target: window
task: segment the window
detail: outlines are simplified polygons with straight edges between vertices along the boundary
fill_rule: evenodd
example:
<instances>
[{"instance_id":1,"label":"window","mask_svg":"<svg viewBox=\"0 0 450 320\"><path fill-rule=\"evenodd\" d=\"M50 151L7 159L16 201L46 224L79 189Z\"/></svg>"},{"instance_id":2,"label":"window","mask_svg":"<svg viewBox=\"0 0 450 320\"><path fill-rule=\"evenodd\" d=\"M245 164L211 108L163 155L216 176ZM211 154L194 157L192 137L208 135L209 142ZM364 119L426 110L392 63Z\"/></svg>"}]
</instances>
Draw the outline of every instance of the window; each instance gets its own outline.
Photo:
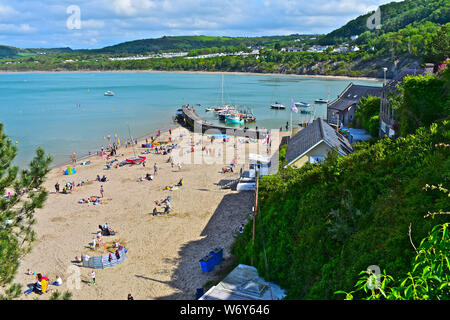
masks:
<instances>
[{"instance_id":1,"label":"window","mask_svg":"<svg viewBox=\"0 0 450 320\"><path fill-rule=\"evenodd\" d=\"M310 156L309 161L309 162L313 164L317 163L321 163L321 162L325 161L325 157L323 156Z\"/></svg>"}]
</instances>

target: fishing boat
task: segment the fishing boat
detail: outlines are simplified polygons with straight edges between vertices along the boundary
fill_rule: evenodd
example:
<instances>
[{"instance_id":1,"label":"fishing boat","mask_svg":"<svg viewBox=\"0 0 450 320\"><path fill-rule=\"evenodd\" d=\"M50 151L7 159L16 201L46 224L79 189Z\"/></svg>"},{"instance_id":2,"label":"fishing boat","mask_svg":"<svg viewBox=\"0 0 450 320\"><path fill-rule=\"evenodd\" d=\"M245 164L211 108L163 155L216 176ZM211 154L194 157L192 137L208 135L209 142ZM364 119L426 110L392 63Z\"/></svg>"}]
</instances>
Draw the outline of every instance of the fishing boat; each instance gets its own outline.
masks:
<instances>
[{"instance_id":1,"label":"fishing boat","mask_svg":"<svg viewBox=\"0 0 450 320\"><path fill-rule=\"evenodd\" d=\"M216 109L212 107L208 107L205 109L205 113L206 112L214 111Z\"/></svg>"},{"instance_id":2,"label":"fishing boat","mask_svg":"<svg viewBox=\"0 0 450 320\"><path fill-rule=\"evenodd\" d=\"M236 107L229 105L222 105L224 106L214 108L214 112L217 114L218 114L225 111L235 111L236 109Z\"/></svg>"},{"instance_id":3,"label":"fishing boat","mask_svg":"<svg viewBox=\"0 0 450 320\"><path fill-rule=\"evenodd\" d=\"M229 114L231 115L226 116L225 121L226 123L235 124L244 124L245 122L243 118L238 114Z\"/></svg>"},{"instance_id":4,"label":"fishing boat","mask_svg":"<svg viewBox=\"0 0 450 320\"><path fill-rule=\"evenodd\" d=\"M217 107L214 107L214 111L217 115L222 112L225 111L230 111L228 110L236 111L236 107L232 105L226 104L225 105L224 98L224 76L222 73L221 95L221 105Z\"/></svg>"},{"instance_id":5,"label":"fishing boat","mask_svg":"<svg viewBox=\"0 0 450 320\"><path fill-rule=\"evenodd\" d=\"M256 117L252 115L245 115L243 119L244 119L244 122L254 122L256 121Z\"/></svg>"},{"instance_id":6,"label":"fishing boat","mask_svg":"<svg viewBox=\"0 0 450 320\"><path fill-rule=\"evenodd\" d=\"M324 100L326 99L318 98L320 99L316 99L315 102L316 103L327 103L330 101L328 100Z\"/></svg>"},{"instance_id":7,"label":"fishing boat","mask_svg":"<svg viewBox=\"0 0 450 320\"><path fill-rule=\"evenodd\" d=\"M277 102L276 101L273 105L272 103L270 107L273 109L286 109L286 106L283 105Z\"/></svg>"},{"instance_id":8,"label":"fishing boat","mask_svg":"<svg viewBox=\"0 0 450 320\"><path fill-rule=\"evenodd\" d=\"M114 93L112 91L108 90L109 91L104 92L104 96L114 96Z\"/></svg>"},{"instance_id":9,"label":"fishing boat","mask_svg":"<svg viewBox=\"0 0 450 320\"><path fill-rule=\"evenodd\" d=\"M252 122L256 121L256 117L254 115L252 110L248 107L240 107L243 108L239 110L239 112L241 116L244 120L244 122Z\"/></svg>"},{"instance_id":10,"label":"fishing boat","mask_svg":"<svg viewBox=\"0 0 450 320\"><path fill-rule=\"evenodd\" d=\"M231 115L234 110L225 110L218 113L218 119L221 121L225 121L226 117L230 115Z\"/></svg>"}]
</instances>

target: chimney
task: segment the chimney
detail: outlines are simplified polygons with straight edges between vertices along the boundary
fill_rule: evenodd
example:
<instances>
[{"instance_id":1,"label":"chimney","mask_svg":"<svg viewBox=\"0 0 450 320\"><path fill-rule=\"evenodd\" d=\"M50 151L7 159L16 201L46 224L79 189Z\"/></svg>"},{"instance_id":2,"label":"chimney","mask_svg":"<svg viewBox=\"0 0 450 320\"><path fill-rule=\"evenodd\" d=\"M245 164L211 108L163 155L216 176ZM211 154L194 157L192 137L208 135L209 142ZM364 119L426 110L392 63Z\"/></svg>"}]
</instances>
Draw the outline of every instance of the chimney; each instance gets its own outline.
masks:
<instances>
[{"instance_id":1,"label":"chimney","mask_svg":"<svg viewBox=\"0 0 450 320\"><path fill-rule=\"evenodd\" d=\"M434 73L434 64L432 63L426 63L425 66L425 74L428 75L433 75Z\"/></svg>"}]
</instances>

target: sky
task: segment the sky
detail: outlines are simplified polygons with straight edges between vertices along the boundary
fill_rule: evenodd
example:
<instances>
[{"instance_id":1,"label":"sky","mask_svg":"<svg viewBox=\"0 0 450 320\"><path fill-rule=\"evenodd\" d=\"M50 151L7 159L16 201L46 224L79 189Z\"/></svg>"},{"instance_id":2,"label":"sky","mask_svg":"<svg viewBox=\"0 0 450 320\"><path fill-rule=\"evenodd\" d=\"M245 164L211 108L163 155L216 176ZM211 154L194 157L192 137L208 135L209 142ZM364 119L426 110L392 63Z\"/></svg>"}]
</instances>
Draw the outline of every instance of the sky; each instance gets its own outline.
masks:
<instances>
[{"instance_id":1,"label":"sky","mask_svg":"<svg viewBox=\"0 0 450 320\"><path fill-rule=\"evenodd\" d=\"M0 44L24 48L43 48L70 47L74 49L93 49L128 41L166 36L187 35L238 36L248 37L270 35L309 34L324 34L342 26L350 20L374 10L380 5L393 0L68 0L0 0Z\"/></svg>"}]
</instances>

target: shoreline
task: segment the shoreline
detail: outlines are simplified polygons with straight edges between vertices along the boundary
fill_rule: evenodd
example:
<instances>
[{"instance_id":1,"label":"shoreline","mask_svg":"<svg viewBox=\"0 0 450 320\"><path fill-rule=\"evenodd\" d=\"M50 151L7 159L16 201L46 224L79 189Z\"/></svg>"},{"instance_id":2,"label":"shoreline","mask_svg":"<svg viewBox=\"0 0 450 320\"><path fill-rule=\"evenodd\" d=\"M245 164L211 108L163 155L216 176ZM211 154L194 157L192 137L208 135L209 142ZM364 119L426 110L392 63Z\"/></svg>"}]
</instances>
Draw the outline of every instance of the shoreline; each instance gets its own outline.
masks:
<instances>
[{"instance_id":1,"label":"shoreline","mask_svg":"<svg viewBox=\"0 0 450 320\"><path fill-rule=\"evenodd\" d=\"M42 74L65 73L153 73L196 74L217 74L240 75L263 76L283 76L287 77L310 78L333 79L341 79L371 81L378 82L382 82L383 78L363 77L340 76L328 75L315 75L297 74L275 73L262 73L250 72L210 71L172 71L150 70L115 70L107 71L93 70L85 71L81 70L75 71L64 70L60 71L52 70L54 71L0 71L0 75L3 74Z\"/></svg>"},{"instance_id":2,"label":"shoreline","mask_svg":"<svg viewBox=\"0 0 450 320\"><path fill-rule=\"evenodd\" d=\"M76 166L77 172L75 176L63 176L58 168L50 171L43 185L50 192L45 206L36 211L36 240L30 252L21 259L15 281L24 285L33 281L33 277L26 273L27 269L44 274L52 279L59 275L63 281L62 287L57 288L50 286L49 291L39 298L46 301L54 290L71 291L73 300L121 300L131 292L136 300L192 300L196 288L205 288L209 283L221 280L216 272L225 271L228 266L233 266L234 260L231 250L235 235L239 234L238 227L248 222L248 217L252 209L254 196L252 191L234 191L220 188L220 181L237 178L239 169L225 175L222 171L225 152L235 153L235 149L232 144L221 145L220 141L210 145L214 152L207 156L211 160L201 165L189 162L176 169L167 161L168 155L151 153L146 155L148 166L136 165L105 169L105 158L95 157L89 166ZM109 245L118 242L127 248L127 260L111 268L95 269L98 281L94 287L89 281L92 269L83 267L74 261L74 257L83 255L96 256L105 255L106 247L90 248L99 226L106 222L116 230L116 234L104 238L104 243ZM215 272L202 273L198 260L211 250L218 247L223 248L223 262L215 268ZM175 152L183 157L185 149L191 146L191 132L181 126L171 133L178 146ZM55 182L64 183L87 178L89 182L77 186L68 194L56 193L53 188ZM105 195L98 205L80 203L79 200L97 196L101 185L105 187ZM162 214L163 208L155 202L170 195L171 214ZM153 163L159 167L151 182L138 179L151 172ZM123 149L116 156L119 161L133 155L132 148ZM108 175L108 182L97 182L94 176ZM169 191L166 186L174 186L182 178L183 186ZM74 269L78 272L79 286L73 283ZM206 156L199 146L192 155ZM35 294L27 296L21 295L20 300L33 300ZM167 140L169 134L161 132L160 140ZM201 140L209 145L209 140L205 137ZM245 151L247 155L249 145L244 144ZM224 149L224 155L215 152ZM246 163L236 165L243 168Z\"/></svg>"},{"instance_id":3,"label":"shoreline","mask_svg":"<svg viewBox=\"0 0 450 320\"><path fill-rule=\"evenodd\" d=\"M134 140L137 140L139 145L139 142L141 142L145 140L145 138L149 138L152 136L156 135L158 129L152 129L152 131L150 131L143 135L138 137L135 137ZM94 153L89 154L84 154L79 157L76 157L76 164L92 158L98 156L98 154ZM61 164L60 163L51 165L49 167L50 170L64 168L64 167L73 165L72 161L68 161ZM166 133L171 129L172 130L182 127L182 126L178 124L174 124L158 130L161 130L161 135L165 134ZM124 146L120 146L117 150L121 150Z\"/></svg>"}]
</instances>

